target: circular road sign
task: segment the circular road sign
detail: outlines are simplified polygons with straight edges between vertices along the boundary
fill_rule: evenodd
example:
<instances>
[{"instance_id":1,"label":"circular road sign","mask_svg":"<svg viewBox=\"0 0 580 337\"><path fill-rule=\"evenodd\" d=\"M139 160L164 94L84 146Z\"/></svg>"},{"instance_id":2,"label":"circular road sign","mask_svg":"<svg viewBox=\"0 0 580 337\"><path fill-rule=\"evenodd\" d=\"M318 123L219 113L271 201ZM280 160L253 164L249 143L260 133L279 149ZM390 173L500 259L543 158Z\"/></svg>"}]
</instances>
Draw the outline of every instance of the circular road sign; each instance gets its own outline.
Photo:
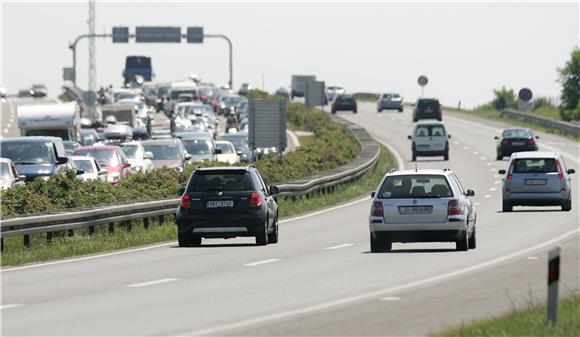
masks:
<instances>
[{"instance_id":1,"label":"circular road sign","mask_svg":"<svg viewBox=\"0 0 580 337\"><path fill-rule=\"evenodd\" d=\"M525 102L529 102L532 98L533 97L532 92L529 88L523 88L519 91L518 96L518 98L523 101Z\"/></svg>"},{"instance_id":2,"label":"circular road sign","mask_svg":"<svg viewBox=\"0 0 580 337\"><path fill-rule=\"evenodd\" d=\"M417 81L420 86L424 86L427 85L428 81L428 78L426 76L422 75L418 77Z\"/></svg>"}]
</instances>

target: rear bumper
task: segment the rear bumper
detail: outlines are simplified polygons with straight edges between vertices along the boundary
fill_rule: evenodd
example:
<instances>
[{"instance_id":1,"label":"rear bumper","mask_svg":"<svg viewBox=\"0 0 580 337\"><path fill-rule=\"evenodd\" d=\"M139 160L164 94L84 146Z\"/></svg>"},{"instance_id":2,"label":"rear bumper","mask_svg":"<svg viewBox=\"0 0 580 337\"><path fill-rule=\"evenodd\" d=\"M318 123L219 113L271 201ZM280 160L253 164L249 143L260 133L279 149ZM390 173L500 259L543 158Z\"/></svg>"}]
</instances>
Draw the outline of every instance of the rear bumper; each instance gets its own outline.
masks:
<instances>
[{"instance_id":1,"label":"rear bumper","mask_svg":"<svg viewBox=\"0 0 580 337\"><path fill-rule=\"evenodd\" d=\"M442 116L441 113L435 113L437 112L431 113L426 113L420 112L422 113L415 113L413 118L418 120L421 119L441 119Z\"/></svg>"},{"instance_id":2,"label":"rear bumper","mask_svg":"<svg viewBox=\"0 0 580 337\"><path fill-rule=\"evenodd\" d=\"M507 145L509 146L503 146L499 148L498 147L497 153L502 155L505 156L509 156L513 153L517 152L532 151L538 151L538 149L537 145L517 146L511 146Z\"/></svg>"},{"instance_id":3,"label":"rear bumper","mask_svg":"<svg viewBox=\"0 0 580 337\"><path fill-rule=\"evenodd\" d=\"M455 242L465 237L465 230L436 230L432 231L400 231L378 232L374 232L380 239L392 242L400 242L404 243L409 242Z\"/></svg>"},{"instance_id":4,"label":"rear bumper","mask_svg":"<svg viewBox=\"0 0 580 337\"><path fill-rule=\"evenodd\" d=\"M369 221L369 228L371 232L408 232L412 233L417 232L427 232L450 231L464 231L468 228L465 219L452 219L456 221L450 221L439 223L396 223L396 224L380 222L381 220L370 218Z\"/></svg>"},{"instance_id":5,"label":"rear bumper","mask_svg":"<svg viewBox=\"0 0 580 337\"><path fill-rule=\"evenodd\" d=\"M224 214L216 216L201 215L194 217L188 215L184 215L179 212L175 215L179 233L193 233L205 237L216 237L221 238L225 237L248 236L256 236L264 231L265 215L259 213L247 214Z\"/></svg>"},{"instance_id":6,"label":"rear bumper","mask_svg":"<svg viewBox=\"0 0 580 337\"><path fill-rule=\"evenodd\" d=\"M332 109L336 111L350 111L357 110L357 106L355 105L335 105Z\"/></svg>"},{"instance_id":7,"label":"rear bumper","mask_svg":"<svg viewBox=\"0 0 580 337\"><path fill-rule=\"evenodd\" d=\"M568 191L553 193L515 193L507 192L503 191L502 196L504 201L508 201L515 205L538 206L545 206L560 205L569 199L570 195Z\"/></svg>"},{"instance_id":8,"label":"rear bumper","mask_svg":"<svg viewBox=\"0 0 580 337\"><path fill-rule=\"evenodd\" d=\"M435 150L416 150L416 154L419 156L441 156L446 154L447 152L447 150L446 149L442 150L439 149Z\"/></svg>"},{"instance_id":9,"label":"rear bumper","mask_svg":"<svg viewBox=\"0 0 580 337\"><path fill-rule=\"evenodd\" d=\"M401 103L399 102L386 102L384 103L380 103L378 107L380 108L378 109L403 109L403 107Z\"/></svg>"}]
</instances>

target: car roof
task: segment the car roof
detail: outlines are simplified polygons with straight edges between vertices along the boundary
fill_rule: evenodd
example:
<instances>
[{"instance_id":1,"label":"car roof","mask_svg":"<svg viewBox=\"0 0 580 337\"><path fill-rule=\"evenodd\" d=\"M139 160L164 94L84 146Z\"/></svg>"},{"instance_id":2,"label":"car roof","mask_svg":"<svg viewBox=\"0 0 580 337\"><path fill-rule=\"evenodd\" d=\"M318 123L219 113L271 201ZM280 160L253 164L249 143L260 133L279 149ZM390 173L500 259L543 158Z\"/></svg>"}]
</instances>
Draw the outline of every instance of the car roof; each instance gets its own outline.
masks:
<instances>
[{"instance_id":1,"label":"car roof","mask_svg":"<svg viewBox=\"0 0 580 337\"><path fill-rule=\"evenodd\" d=\"M503 132L507 131L520 130L530 131L531 133L531 129L522 127L510 127L512 128L507 128L503 130Z\"/></svg>"},{"instance_id":2,"label":"car roof","mask_svg":"<svg viewBox=\"0 0 580 337\"><path fill-rule=\"evenodd\" d=\"M181 133L177 136L182 139L184 140L199 139L213 139L213 137L209 133L200 130L199 132L189 132Z\"/></svg>"},{"instance_id":3,"label":"car roof","mask_svg":"<svg viewBox=\"0 0 580 337\"><path fill-rule=\"evenodd\" d=\"M251 166L219 166L215 167L205 167L196 169L196 171L206 172L209 171L248 171L252 168L254 168Z\"/></svg>"},{"instance_id":4,"label":"car roof","mask_svg":"<svg viewBox=\"0 0 580 337\"><path fill-rule=\"evenodd\" d=\"M215 140L215 144L233 144L232 142L226 139L218 139L220 140Z\"/></svg>"},{"instance_id":5,"label":"car roof","mask_svg":"<svg viewBox=\"0 0 580 337\"><path fill-rule=\"evenodd\" d=\"M417 101L428 100L434 100L438 101L438 98L434 98L422 97L423 98L418 98Z\"/></svg>"},{"instance_id":6,"label":"car roof","mask_svg":"<svg viewBox=\"0 0 580 337\"><path fill-rule=\"evenodd\" d=\"M8 163L12 162L12 160L8 158L0 158L0 162L4 162Z\"/></svg>"},{"instance_id":7,"label":"car roof","mask_svg":"<svg viewBox=\"0 0 580 337\"><path fill-rule=\"evenodd\" d=\"M117 146L107 145L99 145L95 146L85 146L77 147L74 152L79 151L85 150L92 151L98 151L102 150L107 151L117 151L117 149L121 149Z\"/></svg>"},{"instance_id":8,"label":"car roof","mask_svg":"<svg viewBox=\"0 0 580 337\"><path fill-rule=\"evenodd\" d=\"M142 141L142 144L145 145L174 145L179 143L179 139L174 138L170 138L168 139L153 139Z\"/></svg>"},{"instance_id":9,"label":"car roof","mask_svg":"<svg viewBox=\"0 0 580 337\"><path fill-rule=\"evenodd\" d=\"M559 155L557 152L545 151L526 151L522 152L516 152L512 154L512 157L516 159L531 158L555 158Z\"/></svg>"},{"instance_id":10,"label":"car roof","mask_svg":"<svg viewBox=\"0 0 580 337\"><path fill-rule=\"evenodd\" d=\"M1 137L0 142L56 142L54 141L62 142L62 139L58 137L40 136L27 136L25 137L16 137L2 138Z\"/></svg>"},{"instance_id":11,"label":"car roof","mask_svg":"<svg viewBox=\"0 0 580 337\"><path fill-rule=\"evenodd\" d=\"M452 173L452 171L448 169L441 170L437 169L421 169L417 170L410 170L392 171L386 174L390 176L409 175L447 175L451 173Z\"/></svg>"}]
</instances>

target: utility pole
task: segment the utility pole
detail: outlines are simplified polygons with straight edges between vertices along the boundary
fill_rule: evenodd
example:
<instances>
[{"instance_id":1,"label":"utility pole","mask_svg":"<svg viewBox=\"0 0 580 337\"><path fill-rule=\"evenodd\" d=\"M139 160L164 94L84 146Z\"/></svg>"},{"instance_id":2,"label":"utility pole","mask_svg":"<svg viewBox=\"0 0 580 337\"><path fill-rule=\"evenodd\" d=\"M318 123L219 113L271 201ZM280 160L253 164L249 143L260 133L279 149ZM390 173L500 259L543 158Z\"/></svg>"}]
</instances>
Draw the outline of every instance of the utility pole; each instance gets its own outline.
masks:
<instances>
[{"instance_id":1,"label":"utility pole","mask_svg":"<svg viewBox=\"0 0 580 337\"><path fill-rule=\"evenodd\" d=\"M89 18L88 22L89 28L89 33L91 36L89 39L89 71L88 78L89 76L88 90L91 92L95 92L97 79L96 78L96 58L95 33L95 0L89 0Z\"/></svg>"}]
</instances>

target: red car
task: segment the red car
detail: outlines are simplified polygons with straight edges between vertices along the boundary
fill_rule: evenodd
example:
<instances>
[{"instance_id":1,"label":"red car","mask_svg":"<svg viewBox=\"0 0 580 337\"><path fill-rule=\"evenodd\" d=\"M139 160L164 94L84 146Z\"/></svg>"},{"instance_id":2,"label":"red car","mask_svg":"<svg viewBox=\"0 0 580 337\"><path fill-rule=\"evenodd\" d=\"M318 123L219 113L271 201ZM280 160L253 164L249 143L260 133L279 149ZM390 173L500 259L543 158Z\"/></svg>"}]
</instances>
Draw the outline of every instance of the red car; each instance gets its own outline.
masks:
<instances>
[{"instance_id":1,"label":"red car","mask_svg":"<svg viewBox=\"0 0 580 337\"><path fill-rule=\"evenodd\" d=\"M125 154L120 147L114 146L100 146L85 146L76 148L73 153L75 155L94 157L100 166L104 168L108 172L107 181L113 184L117 183L121 180L126 178L131 172L131 166Z\"/></svg>"}]
</instances>

